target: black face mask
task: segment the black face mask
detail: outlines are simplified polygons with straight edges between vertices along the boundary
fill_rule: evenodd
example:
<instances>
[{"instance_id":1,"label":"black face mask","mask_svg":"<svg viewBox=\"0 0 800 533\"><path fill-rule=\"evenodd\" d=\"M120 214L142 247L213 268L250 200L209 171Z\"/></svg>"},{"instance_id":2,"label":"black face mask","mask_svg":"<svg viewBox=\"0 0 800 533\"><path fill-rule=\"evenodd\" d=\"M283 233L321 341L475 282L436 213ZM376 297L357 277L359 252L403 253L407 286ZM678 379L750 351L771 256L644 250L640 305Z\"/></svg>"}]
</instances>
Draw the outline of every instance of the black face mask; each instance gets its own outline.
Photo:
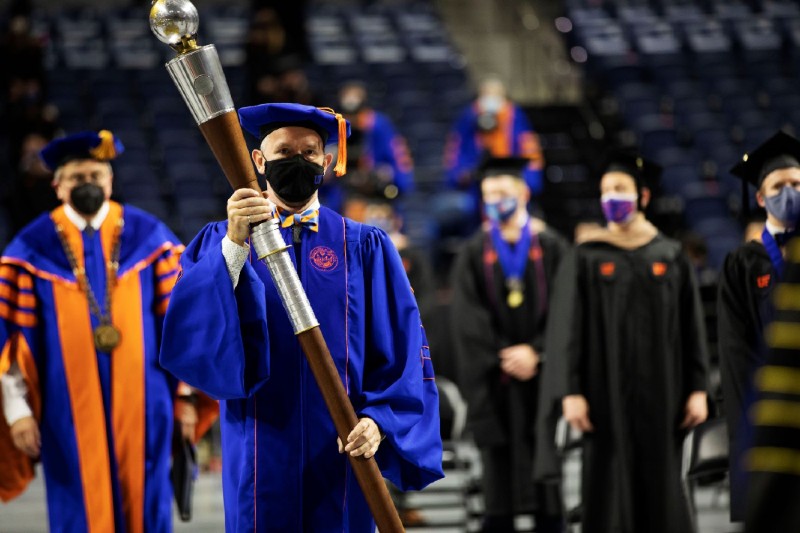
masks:
<instances>
[{"instance_id":1,"label":"black face mask","mask_svg":"<svg viewBox=\"0 0 800 533\"><path fill-rule=\"evenodd\" d=\"M265 166L265 178L275 193L284 200L291 203L299 203L310 198L319 188L323 181L324 168L320 165L306 160L301 154L292 157L266 161Z\"/></svg>"},{"instance_id":2,"label":"black face mask","mask_svg":"<svg viewBox=\"0 0 800 533\"><path fill-rule=\"evenodd\" d=\"M105 193L101 187L92 183L84 183L73 188L70 193L70 199L73 207L80 213L87 216L91 216L98 212L105 200Z\"/></svg>"}]
</instances>

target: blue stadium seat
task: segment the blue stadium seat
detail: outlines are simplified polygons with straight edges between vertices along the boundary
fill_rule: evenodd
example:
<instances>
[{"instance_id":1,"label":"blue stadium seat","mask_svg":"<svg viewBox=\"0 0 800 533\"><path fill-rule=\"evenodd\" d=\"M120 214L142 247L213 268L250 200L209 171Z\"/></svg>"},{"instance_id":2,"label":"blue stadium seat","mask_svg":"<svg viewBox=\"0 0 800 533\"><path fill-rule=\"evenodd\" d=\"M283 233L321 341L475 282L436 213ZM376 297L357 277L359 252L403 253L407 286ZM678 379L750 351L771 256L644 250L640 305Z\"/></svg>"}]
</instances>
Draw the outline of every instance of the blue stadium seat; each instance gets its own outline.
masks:
<instances>
[{"instance_id":1,"label":"blue stadium seat","mask_svg":"<svg viewBox=\"0 0 800 533\"><path fill-rule=\"evenodd\" d=\"M681 195L688 185L698 182L700 179L698 165L689 163L691 164L675 164L664 168L659 183L663 191L672 195Z\"/></svg>"},{"instance_id":2,"label":"blue stadium seat","mask_svg":"<svg viewBox=\"0 0 800 533\"><path fill-rule=\"evenodd\" d=\"M158 178L153 172L147 161L126 158L123 154L114 164L114 175L115 187L130 184L134 186L141 183L158 183Z\"/></svg>"},{"instance_id":3,"label":"blue stadium seat","mask_svg":"<svg viewBox=\"0 0 800 533\"><path fill-rule=\"evenodd\" d=\"M714 189L705 183L698 182L683 189L683 194L685 205L684 214L684 218L690 227L695 227L697 223L708 219L730 217L730 211L727 196Z\"/></svg>"},{"instance_id":4,"label":"blue stadium seat","mask_svg":"<svg viewBox=\"0 0 800 533\"><path fill-rule=\"evenodd\" d=\"M653 155L653 161L665 168L674 165L690 165L698 169L701 159L699 154L693 148L679 147L668 147L656 151Z\"/></svg>"},{"instance_id":5,"label":"blue stadium seat","mask_svg":"<svg viewBox=\"0 0 800 533\"><path fill-rule=\"evenodd\" d=\"M725 217L715 217L702 220L695 224L692 229L708 240L719 238L733 239L741 241L742 237L742 230L740 225L731 216Z\"/></svg>"},{"instance_id":6,"label":"blue stadium seat","mask_svg":"<svg viewBox=\"0 0 800 533\"><path fill-rule=\"evenodd\" d=\"M732 237L728 236L711 239L707 242L708 252L708 263L710 267L718 270L722 268L726 256L742 244L742 237Z\"/></svg>"},{"instance_id":7,"label":"blue stadium seat","mask_svg":"<svg viewBox=\"0 0 800 533\"><path fill-rule=\"evenodd\" d=\"M703 11L698 2L689 2L681 3L664 1L664 15L667 20L678 27L682 27L688 24L697 23L706 20L707 16Z\"/></svg>"},{"instance_id":8,"label":"blue stadium seat","mask_svg":"<svg viewBox=\"0 0 800 533\"><path fill-rule=\"evenodd\" d=\"M637 133L640 140L639 144L644 155L650 157L661 149L678 145L676 132L670 117L658 114L659 115L649 115L638 117L633 124L633 128Z\"/></svg>"}]
</instances>

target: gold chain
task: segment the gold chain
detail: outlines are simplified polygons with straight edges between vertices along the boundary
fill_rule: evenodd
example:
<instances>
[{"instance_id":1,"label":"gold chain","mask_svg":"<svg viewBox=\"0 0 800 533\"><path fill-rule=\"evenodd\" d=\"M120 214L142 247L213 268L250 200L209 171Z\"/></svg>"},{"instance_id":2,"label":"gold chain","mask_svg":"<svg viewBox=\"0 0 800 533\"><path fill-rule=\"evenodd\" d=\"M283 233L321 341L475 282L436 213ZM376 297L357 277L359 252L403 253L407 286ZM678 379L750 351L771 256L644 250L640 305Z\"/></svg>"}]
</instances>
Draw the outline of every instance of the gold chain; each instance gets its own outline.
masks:
<instances>
[{"instance_id":1,"label":"gold chain","mask_svg":"<svg viewBox=\"0 0 800 533\"><path fill-rule=\"evenodd\" d=\"M102 325L112 324L111 315L112 293L117 283L117 275L119 268L119 257L121 245L121 235L124 225L124 220L120 218L116 228L112 249L111 259L107 263L107 278L105 300L105 316L101 311L98 301L90 285L84 268L79 267L73 251L69 245L65 235L64 229L60 224L56 224L56 230L60 241L70 264L71 268L80 288L87 298L91 314L97 317Z\"/></svg>"}]
</instances>

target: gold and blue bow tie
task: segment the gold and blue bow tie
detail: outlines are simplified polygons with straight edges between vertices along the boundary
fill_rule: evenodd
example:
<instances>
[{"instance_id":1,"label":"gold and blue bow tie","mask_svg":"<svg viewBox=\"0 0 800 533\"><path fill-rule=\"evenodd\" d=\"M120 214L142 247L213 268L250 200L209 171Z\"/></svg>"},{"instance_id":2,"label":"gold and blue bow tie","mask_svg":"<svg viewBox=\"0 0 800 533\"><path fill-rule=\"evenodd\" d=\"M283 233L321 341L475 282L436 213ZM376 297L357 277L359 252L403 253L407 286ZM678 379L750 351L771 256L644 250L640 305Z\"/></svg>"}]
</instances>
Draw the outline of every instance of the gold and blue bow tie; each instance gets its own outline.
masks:
<instances>
[{"instance_id":1,"label":"gold and blue bow tie","mask_svg":"<svg viewBox=\"0 0 800 533\"><path fill-rule=\"evenodd\" d=\"M277 210L282 228L288 228L297 225L303 226L315 232L318 232L319 226L319 210L316 208L310 208L300 213L294 213L278 208Z\"/></svg>"}]
</instances>

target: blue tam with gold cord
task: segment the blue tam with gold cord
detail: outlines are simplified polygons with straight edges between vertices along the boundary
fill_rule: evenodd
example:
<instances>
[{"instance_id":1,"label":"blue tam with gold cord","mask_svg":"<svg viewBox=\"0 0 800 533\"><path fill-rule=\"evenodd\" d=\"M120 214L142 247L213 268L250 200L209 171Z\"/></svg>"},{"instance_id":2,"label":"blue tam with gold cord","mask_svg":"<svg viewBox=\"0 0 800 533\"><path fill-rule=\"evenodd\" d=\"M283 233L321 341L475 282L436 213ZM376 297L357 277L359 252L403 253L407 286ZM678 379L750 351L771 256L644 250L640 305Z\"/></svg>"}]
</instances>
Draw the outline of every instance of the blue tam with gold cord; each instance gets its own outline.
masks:
<instances>
[{"instance_id":1,"label":"blue tam with gold cord","mask_svg":"<svg viewBox=\"0 0 800 533\"><path fill-rule=\"evenodd\" d=\"M300 104L286 103L270 103L240 108L238 112L241 126L248 132L261 141L272 132L283 127L304 127L312 130L319 134L324 145L338 143L337 165L334 169L337 176L343 175L346 171L347 154L346 141L350 134L350 125L347 120L330 108L319 108Z\"/></svg>"},{"instance_id":2,"label":"blue tam with gold cord","mask_svg":"<svg viewBox=\"0 0 800 533\"><path fill-rule=\"evenodd\" d=\"M111 161L124 152L124 147L120 140L107 130L102 130L98 132L90 131L82 132L53 140L41 150L40 157L49 170L54 171L59 167L73 160L93 159L99 161Z\"/></svg>"}]
</instances>

